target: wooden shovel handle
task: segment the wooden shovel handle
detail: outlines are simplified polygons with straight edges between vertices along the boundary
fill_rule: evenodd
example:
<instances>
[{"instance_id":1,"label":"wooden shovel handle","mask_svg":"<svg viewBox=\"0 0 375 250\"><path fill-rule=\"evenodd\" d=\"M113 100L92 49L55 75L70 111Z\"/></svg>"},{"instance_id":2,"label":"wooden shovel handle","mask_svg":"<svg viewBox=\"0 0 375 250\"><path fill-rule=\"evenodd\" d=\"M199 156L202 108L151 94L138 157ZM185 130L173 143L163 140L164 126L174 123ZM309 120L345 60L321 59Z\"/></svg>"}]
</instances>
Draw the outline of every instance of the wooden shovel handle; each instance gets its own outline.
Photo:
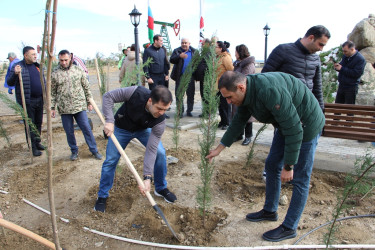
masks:
<instances>
[{"instance_id":1,"label":"wooden shovel handle","mask_svg":"<svg viewBox=\"0 0 375 250\"><path fill-rule=\"evenodd\" d=\"M123 158L124 158L129 169L133 174L137 181L138 185L144 188L144 184L138 173L134 167L130 160L127 156L124 150L121 146L114 134L112 133L110 137L119 152ZM104 126L105 124L105 120L95 102L91 97L89 101L98 115ZM145 192L146 196L151 204L153 206L157 204L149 192Z\"/></svg>"},{"instance_id":2,"label":"wooden shovel handle","mask_svg":"<svg viewBox=\"0 0 375 250\"><path fill-rule=\"evenodd\" d=\"M16 232L21 234L34 240L52 249L55 249L55 244L48 240L26 229L10 222L6 220L0 218L0 226L2 226Z\"/></svg>"}]
</instances>

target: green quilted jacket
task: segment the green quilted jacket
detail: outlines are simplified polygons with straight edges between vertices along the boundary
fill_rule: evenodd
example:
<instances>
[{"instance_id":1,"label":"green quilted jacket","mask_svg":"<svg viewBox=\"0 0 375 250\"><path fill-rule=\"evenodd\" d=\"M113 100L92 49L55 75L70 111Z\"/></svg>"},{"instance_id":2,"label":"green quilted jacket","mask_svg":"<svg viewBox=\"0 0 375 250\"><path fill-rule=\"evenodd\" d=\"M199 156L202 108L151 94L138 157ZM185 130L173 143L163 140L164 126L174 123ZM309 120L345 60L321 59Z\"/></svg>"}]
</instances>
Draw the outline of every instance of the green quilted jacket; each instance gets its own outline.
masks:
<instances>
[{"instance_id":1,"label":"green quilted jacket","mask_svg":"<svg viewBox=\"0 0 375 250\"><path fill-rule=\"evenodd\" d=\"M284 163L293 165L297 162L302 141L310 141L322 131L325 123L325 118L317 100L305 84L293 76L285 73L277 72L271 72L259 74L247 75L247 88L245 98L237 113L234 117L228 129L221 140L222 145L229 147L233 143L233 139L238 137L243 130L249 118L253 116L260 122L273 124L281 133L285 139Z\"/></svg>"}]
</instances>

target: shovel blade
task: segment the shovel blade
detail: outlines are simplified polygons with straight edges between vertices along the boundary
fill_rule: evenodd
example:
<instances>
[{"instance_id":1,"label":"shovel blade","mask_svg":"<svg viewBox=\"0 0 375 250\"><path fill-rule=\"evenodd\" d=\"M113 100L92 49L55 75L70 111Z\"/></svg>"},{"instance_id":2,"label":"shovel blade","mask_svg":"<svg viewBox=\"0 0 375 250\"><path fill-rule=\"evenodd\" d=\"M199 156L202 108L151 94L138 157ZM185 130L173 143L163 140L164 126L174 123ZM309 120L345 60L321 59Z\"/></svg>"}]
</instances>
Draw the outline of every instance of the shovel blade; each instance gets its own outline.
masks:
<instances>
[{"instance_id":1,"label":"shovel blade","mask_svg":"<svg viewBox=\"0 0 375 250\"><path fill-rule=\"evenodd\" d=\"M159 214L166 224L172 233L175 238L179 241L181 240L177 237L177 236L173 229L168 222L160 208L159 208L157 204L156 203L153 207L155 211Z\"/></svg>"}]
</instances>

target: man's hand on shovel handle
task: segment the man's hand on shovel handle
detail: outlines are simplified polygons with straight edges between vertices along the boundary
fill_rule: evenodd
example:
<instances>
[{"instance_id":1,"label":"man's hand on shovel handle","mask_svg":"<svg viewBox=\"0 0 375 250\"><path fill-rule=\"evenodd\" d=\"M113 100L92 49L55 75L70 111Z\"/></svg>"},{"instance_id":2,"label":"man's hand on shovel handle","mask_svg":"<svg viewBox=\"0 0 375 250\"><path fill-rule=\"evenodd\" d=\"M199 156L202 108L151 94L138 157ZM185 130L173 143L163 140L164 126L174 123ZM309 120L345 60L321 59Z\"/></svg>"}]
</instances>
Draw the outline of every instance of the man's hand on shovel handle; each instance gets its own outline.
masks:
<instances>
[{"instance_id":1,"label":"man's hand on shovel handle","mask_svg":"<svg viewBox=\"0 0 375 250\"><path fill-rule=\"evenodd\" d=\"M109 137L111 136L114 131L114 124L112 123L107 123L109 122L105 123L104 129L103 130L105 134Z\"/></svg>"},{"instance_id":2,"label":"man's hand on shovel handle","mask_svg":"<svg viewBox=\"0 0 375 250\"><path fill-rule=\"evenodd\" d=\"M139 186L139 188L143 196L144 195L145 197L146 193L146 192L150 192L151 186L151 180L149 179L145 180L144 181L144 187Z\"/></svg>"}]
</instances>

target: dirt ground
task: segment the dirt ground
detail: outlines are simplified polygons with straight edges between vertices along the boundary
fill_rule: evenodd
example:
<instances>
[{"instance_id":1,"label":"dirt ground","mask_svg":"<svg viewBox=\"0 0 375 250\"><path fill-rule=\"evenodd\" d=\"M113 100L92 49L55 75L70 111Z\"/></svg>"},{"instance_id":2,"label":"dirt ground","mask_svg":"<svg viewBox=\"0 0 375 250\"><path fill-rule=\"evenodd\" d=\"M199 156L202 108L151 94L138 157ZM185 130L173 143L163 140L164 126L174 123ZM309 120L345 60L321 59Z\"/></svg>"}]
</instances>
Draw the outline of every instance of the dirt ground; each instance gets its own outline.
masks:
<instances>
[{"instance_id":1,"label":"dirt ground","mask_svg":"<svg viewBox=\"0 0 375 250\"><path fill-rule=\"evenodd\" d=\"M248 222L245 218L246 214L262 209L265 192L265 185L262 181L261 174L269 148L261 145L256 147L255 156L250 167L245 167L246 157L250 147L243 147L239 141L216 158L212 184L212 206L210 207L205 227L202 226L202 221L196 200L197 188L200 184L200 176L198 166L200 162L199 148L197 135L187 131L180 132L180 145L177 151L173 150L172 137L172 129L167 128L162 138L167 154L179 159L178 163L168 165L168 186L176 195L178 199L174 204L167 204L163 199L154 196L156 201L182 242L177 241L151 206L146 198L140 195L135 180L122 159L116 172L115 183L110 193L106 213L94 212L93 207L96 199L103 160L97 160L91 155L80 131L76 130L76 136L79 147L79 160L73 162L69 160L70 152L60 119L53 119L53 159L54 193L57 216L70 220L68 224L58 219L58 233L61 246L67 249L155 249L155 248L107 238L84 230L85 227L118 236L143 241L176 245L197 246L248 247L292 244L302 235L332 219L332 213L337 202L337 195L344 186L344 173L313 170L311 182L310 195L299 225L297 238L276 243L272 243L262 240L263 233L280 225L287 211L288 204L279 206L279 222ZM0 138L0 191L8 191L8 195L0 192L0 207L5 219L53 241L50 216L25 203L22 199L26 199L49 211L47 180L47 160L45 151L41 157L35 157L31 163L24 137L24 129L17 116L5 115L0 118L11 140L10 146L4 138ZM375 244L375 222L370 218L343 220L335 237L338 244ZM9 230L0 231L0 249L46 249L38 243ZM363 199L359 199L345 210L343 216L351 216L375 213L374 196L368 196ZM144 149L134 144L130 144L125 151L140 174L142 173ZM88 113L94 124L94 132L100 153L105 155L106 141L102 134L103 127L95 113ZM312 233L301 241L300 245L322 244L327 226ZM283 185L282 193L290 202L292 186ZM42 141L46 141L46 132L44 128Z\"/></svg>"}]
</instances>

